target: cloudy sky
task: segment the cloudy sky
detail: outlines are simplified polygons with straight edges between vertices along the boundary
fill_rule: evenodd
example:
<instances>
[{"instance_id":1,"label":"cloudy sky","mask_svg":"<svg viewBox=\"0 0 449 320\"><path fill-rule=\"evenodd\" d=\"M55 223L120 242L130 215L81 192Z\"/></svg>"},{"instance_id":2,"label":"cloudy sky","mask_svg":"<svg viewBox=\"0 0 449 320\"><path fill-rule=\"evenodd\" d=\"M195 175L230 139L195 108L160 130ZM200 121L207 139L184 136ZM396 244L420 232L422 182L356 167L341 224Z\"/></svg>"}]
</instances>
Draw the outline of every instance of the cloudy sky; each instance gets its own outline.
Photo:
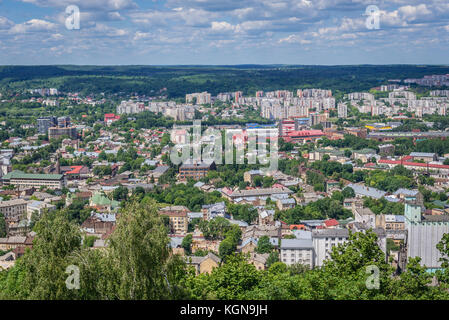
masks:
<instances>
[{"instance_id":1,"label":"cloudy sky","mask_svg":"<svg viewBox=\"0 0 449 320\"><path fill-rule=\"evenodd\" d=\"M211 0L0 0L0 64L136 64L157 65L190 64L371 64L449 64L449 0ZM66 20L70 18L65 9L72 4L80 9L80 28L71 30L66 27ZM378 7L379 29L375 28L375 17L367 15L366 10L370 4Z\"/></svg>"}]
</instances>

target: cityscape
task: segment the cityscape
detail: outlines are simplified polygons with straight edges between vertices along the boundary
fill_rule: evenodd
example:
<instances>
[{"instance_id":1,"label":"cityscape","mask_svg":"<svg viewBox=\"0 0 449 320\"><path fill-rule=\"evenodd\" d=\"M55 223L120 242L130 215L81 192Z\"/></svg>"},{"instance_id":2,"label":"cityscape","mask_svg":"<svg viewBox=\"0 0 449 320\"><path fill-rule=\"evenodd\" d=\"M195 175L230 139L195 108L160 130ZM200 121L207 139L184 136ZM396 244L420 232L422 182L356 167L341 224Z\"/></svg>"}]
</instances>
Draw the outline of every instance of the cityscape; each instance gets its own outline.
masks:
<instances>
[{"instance_id":1,"label":"cityscape","mask_svg":"<svg viewBox=\"0 0 449 320\"><path fill-rule=\"evenodd\" d=\"M4 0L0 4L6 10L0 16L0 56L4 61L0 67L0 300L122 300L173 301L173 306L155 305L172 317L236 315L275 317L271 301L354 300L449 300L449 67L447 63L449 4L442 0L425 3L401 1L290 1L246 3L172 0L147 4L137 1L28 1ZM398 38L408 43L402 59ZM14 9L25 9L31 20L18 15ZM44 34L43 45L30 39ZM69 47L66 41L74 41L82 50ZM427 39L430 29L440 41ZM353 42L353 52L341 40ZM99 61L98 50L104 51L104 60ZM301 27L302 33L293 32L292 26ZM264 50L273 55L268 63ZM294 310L305 305L286 305ZM152 30L143 33L142 24Z\"/></svg>"}]
</instances>

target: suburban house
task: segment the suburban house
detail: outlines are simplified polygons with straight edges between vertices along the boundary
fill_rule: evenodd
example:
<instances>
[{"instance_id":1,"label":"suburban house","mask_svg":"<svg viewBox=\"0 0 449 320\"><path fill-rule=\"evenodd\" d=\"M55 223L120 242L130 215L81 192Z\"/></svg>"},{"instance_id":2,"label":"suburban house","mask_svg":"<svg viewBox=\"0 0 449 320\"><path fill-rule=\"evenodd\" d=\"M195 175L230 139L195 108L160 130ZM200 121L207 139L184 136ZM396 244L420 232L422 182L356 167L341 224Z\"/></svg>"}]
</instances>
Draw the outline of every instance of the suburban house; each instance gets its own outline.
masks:
<instances>
[{"instance_id":1,"label":"suburban house","mask_svg":"<svg viewBox=\"0 0 449 320\"><path fill-rule=\"evenodd\" d=\"M186 263L194 267L197 274L204 273L211 273L213 269L219 266L221 262L221 259L213 253L209 252L206 256L202 257L196 256L187 256L186 259Z\"/></svg>"}]
</instances>

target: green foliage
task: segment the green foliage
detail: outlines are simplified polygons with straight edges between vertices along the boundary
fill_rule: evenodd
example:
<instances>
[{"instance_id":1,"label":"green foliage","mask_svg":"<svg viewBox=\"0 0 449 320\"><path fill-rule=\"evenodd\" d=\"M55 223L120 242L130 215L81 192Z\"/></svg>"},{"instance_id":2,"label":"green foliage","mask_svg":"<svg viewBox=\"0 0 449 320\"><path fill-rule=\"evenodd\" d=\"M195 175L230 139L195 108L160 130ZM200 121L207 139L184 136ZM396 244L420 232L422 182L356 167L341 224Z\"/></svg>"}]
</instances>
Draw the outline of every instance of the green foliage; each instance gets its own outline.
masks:
<instances>
[{"instance_id":1,"label":"green foliage","mask_svg":"<svg viewBox=\"0 0 449 320\"><path fill-rule=\"evenodd\" d=\"M182 205L187 207L191 210L197 212L201 210L202 205L215 203L223 201L221 194L217 191L207 193L193 186L194 182L190 180L187 185L181 184L175 184L163 190L159 188L156 188L147 194L147 196L155 199L161 203L166 203L176 205Z\"/></svg>"},{"instance_id":2,"label":"green foliage","mask_svg":"<svg viewBox=\"0 0 449 320\"><path fill-rule=\"evenodd\" d=\"M397 202L398 203L391 202L382 197L381 199L376 199L365 197L363 200L363 206L369 208L373 213L378 214L384 214L403 215L404 213L404 204Z\"/></svg>"},{"instance_id":3,"label":"green foliage","mask_svg":"<svg viewBox=\"0 0 449 320\"><path fill-rule=\"evenodd\" d=\"M342 194L345 199L347 198L351 198L355 197L355 193L353 189L350 187L346 187L342 190Z\"/></svg>"},{"instance_id":4,"label":"green foliage","mask_svg":"<svg viewBox=\"0 0 449 320\"><path fill-rule=\"evenodd\" d=\"M255 250L256 252L261 254L268 253L272 252L274 248L270 241L270 238L267 236L263 236L258 239L258 241L257 246Z\"/></svg>"},{"instance_id":5,"label":"green foliage","mask_svg":"<svg viewBox=\"0 0 449 320\"><path fill-rule=\"evenodd\" d=\"M7 233L6 226L6 222L3 214L1 212L0 215L0 238L2 238L6 237Z\"/></svg>"},{"instance_id":6,"label":"green foliage","mask_svg":"<svg viewBox=\"0 0 449 320\"><path fill-rule=\"evenodd\" d=\"M128 192L129 192L127 187L121 185L115 189L114 190L112 194L113 199L117 201L123 201L128 199Z\"/></svg>"},{"instance_id":7,"label":"green foliage","mask_svg":"<svg viewBox=\"0 0 449 320\"><path fill-rule=\"evenodd\" d=\"M84 237L83 246L85 248L89 248L93 247L93 246L95 242L98 238L98 237L91 235L93 236L86 236Z\"/></svg>"},{"instance_id":8,"label":"green foliage","mask_svg":"<svg viewBox=\"0 0 449 320\"><path fill-rule=\"evenodd\" d=\"M201 231L206 239L216 240L217 239L224 239L226 233L230 230L232 225L227 219L220 217L215 218L208 221L203 220L197 225Z\"/></svg>"},{"instance_id":9,"label":"green foliage","mask_svg":"<svg viewBox=\"0 0 449 320\"><path fill-rule=\"evenodd\" d=\"M91 213L91 209L85 205L89 204L87 200L75 199L70 205L62 210L66 215L70 221L73 221L79 224L81 224L89 217Z\"/></svg>"},{"instance_id":10,"label":"green foliage","mask_svg":"<svg viewBox=\"0 0 449 320\"><path fill-rule=\"evenodd\" d=\"M339 219L345 219L352 216L351 211L343 208L342 203L338 200L332 199L327 197L310 203L305 206L297 206L291 209L276 212L275 218L280 220L288 224L299 224L301 220L314 219L326 219L330 218Z\"/></svg>"},{"instance_id":11,"label":"green foliage","mask_svg":"<svg viewBox=\"0 0 449 320\"><path fill-rule=\"evenodd\" d=\"M412 189L418 187L411 173L410 175L408 170L400 166L397 166L389 172L385 171L376 170L371 172L369 176L365 178L365 182L367 186L374 187L384 191L393 192L401 188L405 188Z\"/></svg>"},{"instance_id":12,"label":"green foliage","mask_svg":"<svg viewBox=\"0 0 449 320\"><path fill-rule=\"evenodd\" d=\"M248 204L242 204L244 205L230 203L227 207L227 211L232 215L233 219L240 220L247 222L249 224L253 223L258 217L258 214L257 209L252 206Z\"/></svg>"},{"instance_id":13,"label":"green foliage","mask_svg":"<svg viewBox=\"0 0 449 320\"><path fill-rule=\"evenodd\" d=\"M178 256L171 256L168 246L169 241L155 203L152 199L140 203L129 203L122 211L115 230L110 238L108 247L102 250L92 250L81 247L81 236L79 227L61 211L45 212L35 227L37 233L32 250L25 253L8 272L0 274L0 299L107 299L175 299L184 297L184 289L178 285L180 278L185 272L185 265ZM65 283L68 275L65 271L68 265L74 265L80 268L80 290L68 290Z\"/></svg>"},{"instance_id":14,"label":"green foliage","mask_svg":"<svg viewBox=\"0 0 449 320\"><path fill-rule=\"evenodd\" d=\"M192 252L191 248L192 242L192 238L193 238L192 234L189 234L185 236L182 241L181 246L184 250L187 255L190 255Z\"/></svg>"}]
</instances>

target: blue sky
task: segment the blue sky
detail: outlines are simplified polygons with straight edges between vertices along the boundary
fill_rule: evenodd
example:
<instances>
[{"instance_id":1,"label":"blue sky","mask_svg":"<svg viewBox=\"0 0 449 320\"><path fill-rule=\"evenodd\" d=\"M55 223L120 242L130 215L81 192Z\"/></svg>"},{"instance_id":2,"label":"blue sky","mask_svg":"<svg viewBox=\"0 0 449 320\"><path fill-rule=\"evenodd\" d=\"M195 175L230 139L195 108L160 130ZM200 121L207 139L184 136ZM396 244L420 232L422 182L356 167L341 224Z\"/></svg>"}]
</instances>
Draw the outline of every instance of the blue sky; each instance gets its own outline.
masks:
<instances>
[{"instance_id":1,"label":"blue sky","mask_svg":"<svg viewBox=\"0 0 449 320\"><path fill-rule=\"evenodd\" d=\"M190 64L313 64L327 65L342 64L449 64L449 0L390 0L228 0L0 0L0 64L76 64L125 65L134 64L157 65ZM80 30L68 30L65 25L67 15L64 10L70 5L78 6L81 13ZM376 5L379 9L379 29L367 29L365 11L368 5Z\"/></svg>"}]
</instances>

